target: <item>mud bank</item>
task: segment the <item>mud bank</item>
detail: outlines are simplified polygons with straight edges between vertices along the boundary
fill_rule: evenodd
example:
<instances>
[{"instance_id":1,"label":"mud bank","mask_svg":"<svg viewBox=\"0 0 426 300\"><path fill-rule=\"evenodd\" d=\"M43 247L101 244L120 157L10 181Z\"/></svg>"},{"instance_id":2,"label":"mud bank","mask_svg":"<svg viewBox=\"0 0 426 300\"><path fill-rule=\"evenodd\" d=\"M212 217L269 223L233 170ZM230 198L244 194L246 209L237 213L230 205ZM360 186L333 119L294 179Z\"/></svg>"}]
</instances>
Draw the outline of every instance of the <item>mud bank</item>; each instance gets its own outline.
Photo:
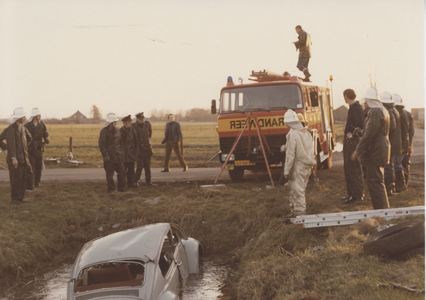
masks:
<instances>
[{"instance_id":1,"label":"mud bank","mask_svg":"<svg viewBox=\"0 0 426 300\"><path fill-rule=\"evenodd\" d=\"M207 256L225 256L237 265L236 275L225 280L225 293L229 299L319 299L356 299L368 294L371 300L382 297L404 299L406 292L377 288L377 282L394 283L424 287L424 257L417 257L407 261L398 262L363 254L362 242L375 230L374 226L361 227L357 225L329 228L303 229L294 225L286 225L281 222L282 216L288 212L288 189L280 186L274 189L265 188L269 183L268 177L259 177L240 184L228 184L225 188L204 190L200 188L200 184L212 184L198 182L160 183L158 188L143 187L123 193L106 193L105 186L97 183L61 184L45 183L42 188L29 193L30 204L15 206L9 204L9 186L0 186L0 267L1 289L12 286L19 288L26 284L26 275L36 268L49 263L56 254L77 251L84 243L93 238L136 226L159 222L177 223L189 234L202 242ZM345 194L346 188L342 180L343 172L338 169L318 171L319 182L309 182L307 192L308 214L343 211L371 209L371 201L364 201L352 206L344 206L340 200ZM410 190L391 198L391 207L424 205L424 165L414 165ZM377 219L380 224L387 223ZM416 295L408 295L416 299Z\"/></svg>"}]
</instances>

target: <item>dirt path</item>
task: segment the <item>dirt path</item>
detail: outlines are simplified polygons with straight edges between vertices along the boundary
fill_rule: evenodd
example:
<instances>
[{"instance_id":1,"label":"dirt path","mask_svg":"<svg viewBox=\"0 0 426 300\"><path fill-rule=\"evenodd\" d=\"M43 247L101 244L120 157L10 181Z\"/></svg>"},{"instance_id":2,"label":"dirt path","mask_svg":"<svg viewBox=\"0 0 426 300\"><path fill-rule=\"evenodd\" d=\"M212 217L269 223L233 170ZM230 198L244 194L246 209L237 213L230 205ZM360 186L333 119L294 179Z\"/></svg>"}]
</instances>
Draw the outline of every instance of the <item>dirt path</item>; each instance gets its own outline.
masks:
<instances>
[{"instance_id":1,"label":"dirt path","mask_svg":"<svg viewBox=\"0 0 426 300\"><path fill-rule=\"evenodd\" d=\"M152 181L163 182L191 181L198 180L214 182L220 171L220 168L189 168L187 172L182 172L182 168L172 168L170 173L162 173L160 168L152 168ZM47 169L43 170L42 181L105 181L105 172L103 168L77 168L73 169L67 168L61 168L57 169ZM423 129L416 128L414 139L414 152L412 156L412 163L415 164L424 162L425 149L424 144L425 133ZM335 152L333 155L333 168L339 168L343 166L343 156L341 152ZM7 170L0 170L0 184L9 184L9 175ZM221 181L226 180L224 181L230 180L227 171L224 171L220 178ZM250 176L250 172L246 172L248 176Z\"/></svg>"}]
</instances>

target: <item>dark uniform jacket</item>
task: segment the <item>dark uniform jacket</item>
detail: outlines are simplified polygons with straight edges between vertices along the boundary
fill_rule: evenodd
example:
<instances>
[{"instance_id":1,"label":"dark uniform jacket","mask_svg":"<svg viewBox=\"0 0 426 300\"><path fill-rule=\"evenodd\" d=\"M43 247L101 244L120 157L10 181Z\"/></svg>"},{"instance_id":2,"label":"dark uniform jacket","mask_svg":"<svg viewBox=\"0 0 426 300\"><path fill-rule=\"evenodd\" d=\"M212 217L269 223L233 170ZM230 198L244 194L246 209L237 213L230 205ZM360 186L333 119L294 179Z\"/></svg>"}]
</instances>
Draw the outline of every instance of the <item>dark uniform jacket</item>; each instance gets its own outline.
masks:
<instances>
[{"instance_id":1,"label":"dark uniform jacket","mask_svg":"<svg viewBox=\"0 0 426 300\"><path fill-rule=\"evenodd\" d=\"M306 32L303 30L301 30L298 37L298 41L296 42L295 43L296 48L299 49L299 57L306 57L310 58L311 56L311 44L312 44L310 35Z\"/></svg>"},{"instance_id":2,"label":"dark uniform jacket","mask_svg":"<svg viewBox=\"0 0 426 300\"><path fill-rule=\"evenodd\" d=\"M134 127L127 128L123 125L120 129L122 147L124 151L125 162L134 162L138 160L138 144L137 135L135 130Z\"/></svg>"},{"instance_id":3,"label":"dark uniform jacket","mask_svg":"<svg viewBox=\"0 0 426 300\"><path fill-rule=\"evenodd\" d=\"M402 151L401 142L401 129L400 118L399 113L395 107L387 104L383 104L388 111L390 116L390 121L389 138L391 146L391 156L401 155Z\"/></svg>"},{"instance_id":4,"label":"dark uniform jacket","mask_svg":"<svg viewBox=\"0 0 426 300\"><path fill-rule=\"evenodd\" d=\"M139 156L144 157L148 157L152 156L152 148L151 139L150 141L152 134L152 127L149 121L145 120L143 124L138 124L137 122L133 123L133 127L134 127L137 134L138 146L139 152Z\"/></svg>"},{"instance_id":5,"label":"dark uniform jacket","mask_svg":"<svg viewBox=\"0 0 426 300\"><path fill-rule=\"evenodd\" d=\"M104 160L109 158L112 163L124 163L124 152L121 146L121 136L119 130L115 127L107 126L101 130L99 138L99 148L102 154Z\"/></svg>"},{"instance_id":6,"label":"dark uniform jacket","mask_svg":"<svg viewBox=\"0 0 426 300\"><path fill-rule=\"evenodd\" d=\"M409 138L409 121L408 116L402 106L396 106L400 116L401 132L401 142L402 154L408 154Z\"/></svg>"},{"instance_id":7,"label":"dark uniform jacket","mask_svg":"<svg viewBox=\"0 0 426 300\"><path fill-rule=\"evenodd\" d=\"M49 135L46 128L45 124L40 120L37 126L32 122L29 122L25 124L25 126L31 134L33 138L32 142L28 142L28 151L38 157L42 157L44 150L44 144L49 142Z\"/></svg>"},{"instance_id":8,"label":"dark uniform jacket","mask_svg":"<svg viewBox=\"0 0 426 300\"><path fill-rule=\"evenodd\" d=\"M347 120L345 129L344 133L346 138L346 134L350 132L352 133L357 126L358 128L363 129L364 119L364 112L362 108L362 107L358 101L356 101L350 105L349 108Z\"/></svg>"},{"instance_id":9,"label":"dark uniform jacket","mask_svg":"<svg viewBox=\"0 0 426 300\"><path fill-rule=\"evenodd\" d=\"M378 166L384 166L388 164L390 157L390 143L388 138L390 122L388 111L384 108L370 108L364 123L363 136L359 142L356 150L359 154L360 161L361 165Z\"/></svg>"},{"instance_id":10,"label":"dark uniform jacket","mask_svg":"<svg viewBox=\"0 0 426 300\"><path fill-rule=\"evenodd\" d=\"M8 152L7 157L7 161L10 165L12 162L12 157L15 157L19 163L25 163L28 165L30 165L27 147L27 136L26 131L24 126L19 130L19 124L15 122L14 124L9 125L6 131L7 150Z\"/></svg>"},{"instance_id":11,"label":"dark uniform jacket","mask_svg":"<svg viewBox=\"0 0 426 300\"><path fill-rule=\"evenodd\" d=\"M5 141L7 137L7 131L8 127L6 127L0 135L0 147L3 151L7 150L7 145L8 144L4 143L4 139ZM32 140L32 136L31 134L25 126L25 131L27 140L27 144L31 142Z\"/></svg>"},{"instance_id":12,"label":"dark uniform jacket","mask_svg":"<svg viewBox=\"0 0 426 300\"><path fill-rule=\"evenodd\" d=\"M174 121L175 122L169 122L166 124L165 135L165 136L162 142L163 144L168 140L174 140L174 142L179 142L181 138L182 134L181 130L180 125L178 122Z\"/></svg>"}]
</instances>

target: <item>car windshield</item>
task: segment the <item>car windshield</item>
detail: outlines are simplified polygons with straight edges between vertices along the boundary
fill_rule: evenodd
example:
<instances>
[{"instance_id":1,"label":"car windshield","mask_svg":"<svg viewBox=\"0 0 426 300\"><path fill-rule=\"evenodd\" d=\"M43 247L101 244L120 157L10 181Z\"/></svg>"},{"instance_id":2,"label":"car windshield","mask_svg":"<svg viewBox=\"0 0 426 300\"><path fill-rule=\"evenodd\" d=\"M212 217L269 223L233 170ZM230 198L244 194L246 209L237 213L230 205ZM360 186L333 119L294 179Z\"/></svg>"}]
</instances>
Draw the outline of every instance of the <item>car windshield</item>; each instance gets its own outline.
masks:
<instances>
[{"instance_id":1,"label":"car windshield","mask_svg":"<svg viewBox=\"0 0 426 300\"><path fill-rule=\"evenodd\" d=\"M254 111L292 109L299 109L303 108L302 96L300 87L296 84L283 84L281 85L250 86L231 88L223 90L221 97L220 113L224 113L255 110Z\"/></svg>"},{"instance_id":2,"label":"car windshield","mask_svg":"<svg viewBox=\"0 0 426 300\"><path fill-rule=\"evenodd\" d=\"M136 260L126 261L121 260L119 261L112 261L87 267L80 271L74 286L74 292L82 292L90 290L94 290L104 288L111 288L127 286L141 286L144 281L145 263L142 261L134 261Z\"/></svg>"}]
</instances>

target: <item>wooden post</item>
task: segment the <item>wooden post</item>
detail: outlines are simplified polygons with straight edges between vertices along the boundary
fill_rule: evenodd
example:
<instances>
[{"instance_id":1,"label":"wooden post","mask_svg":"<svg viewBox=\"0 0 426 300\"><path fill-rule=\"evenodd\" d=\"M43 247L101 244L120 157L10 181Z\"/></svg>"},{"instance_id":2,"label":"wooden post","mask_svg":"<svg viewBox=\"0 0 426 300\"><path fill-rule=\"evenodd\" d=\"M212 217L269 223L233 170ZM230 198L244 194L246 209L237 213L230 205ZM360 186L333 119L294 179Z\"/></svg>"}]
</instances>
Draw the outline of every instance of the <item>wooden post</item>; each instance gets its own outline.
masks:
<instances>
[{"instance_id":1,"label":"wooden post","mask_svg":"<svg viewBox=\"0 0 426 300\"><path fill-rule=\"evenodd\" d=\"M69 150L72 156L73 150L72 137L70 137L69 140Z\"/></svg>"}]
</instances>

